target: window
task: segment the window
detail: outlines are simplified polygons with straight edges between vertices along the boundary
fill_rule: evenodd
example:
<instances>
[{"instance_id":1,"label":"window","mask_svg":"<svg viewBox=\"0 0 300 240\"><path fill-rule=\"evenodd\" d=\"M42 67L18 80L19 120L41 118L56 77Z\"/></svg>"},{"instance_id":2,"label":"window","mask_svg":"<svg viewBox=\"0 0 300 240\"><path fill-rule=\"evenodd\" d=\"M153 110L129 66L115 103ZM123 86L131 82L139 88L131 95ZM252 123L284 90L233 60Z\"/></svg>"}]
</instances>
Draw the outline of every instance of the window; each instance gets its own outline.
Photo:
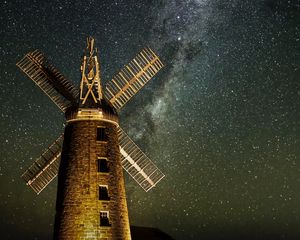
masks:
<instances>
[{"instance_id":1,"label":"window","mask_svg":"<svg viewBox=\"0 0 300 240\"><path fill-rule=\"evenodd\" d=\"M100 226L111 226L110 222L109 221L109 212L107 211L100 211Z\"/></svg>"},{"instance_id":2,"label":"window","mask_svg":"<svg viewBox=\"0 0 300 240\"><path fill-rule=\"evenodd\" d=\"M98 172L109 172L109 170L108 163L106 158L100 158L97 160L98 168Z\"/></svg>"},{"instance_id":3,"label":"window","mask_svg":"<svg viewBox=\"0 0 300 240\"><path fill-rule=\"evenodd\" d=\"M108 186L106 185L100 185L99 188L99 200L104 200L109 201L110 199L110 197L108 195Z\"/></svg>"},{"instance_id":4,"label":"window","mask_svg":"<svg viewBox=\"0 0 300 240\"><path fill-rule=\"evenodd\" d=\"M97 141L107 141L107 136L105 132L105 128L103 127L97 127Z\"/></svg>"}]
</instances>

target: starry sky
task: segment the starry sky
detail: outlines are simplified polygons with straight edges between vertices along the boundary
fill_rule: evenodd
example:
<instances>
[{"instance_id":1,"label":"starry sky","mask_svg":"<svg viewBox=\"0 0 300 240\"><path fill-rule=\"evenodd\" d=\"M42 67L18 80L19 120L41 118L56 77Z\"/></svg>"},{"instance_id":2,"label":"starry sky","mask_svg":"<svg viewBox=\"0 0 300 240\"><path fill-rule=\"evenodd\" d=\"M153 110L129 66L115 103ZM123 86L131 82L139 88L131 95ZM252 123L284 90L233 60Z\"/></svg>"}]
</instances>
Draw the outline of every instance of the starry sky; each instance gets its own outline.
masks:
<instances>
[{"instance_id":1,"label":"starry sky","mask_svg":"<svg viewBox=\"0 0 300 240\"><path fill-rule=\"evenodd\" d=\"M126 185L130 222L134 225L159 228L177 240L216 239L300 239L300 219L299 112L300 88L299 84L300 42L300 0L155 0L106 0L102 1L56 0L0 0L0 98L1 102L0 127L0 231L1 239L52 239L56 193L56 181L50 184L38 197L24 184L20 175L42 151L60 135L64 127L64 115L35 85L18 70L15 64L26 53L35 49L41 49L54 66L75 84L79 84L81 59L87 36L91 35L95 38L99 52L103 82L108 81L145 46L149 46L157 52L166 66L155 78L122 109L120 116L122 127L160 168L167 177L153 190L146 193L126 175Z\"/></svg>"}]
</instances>

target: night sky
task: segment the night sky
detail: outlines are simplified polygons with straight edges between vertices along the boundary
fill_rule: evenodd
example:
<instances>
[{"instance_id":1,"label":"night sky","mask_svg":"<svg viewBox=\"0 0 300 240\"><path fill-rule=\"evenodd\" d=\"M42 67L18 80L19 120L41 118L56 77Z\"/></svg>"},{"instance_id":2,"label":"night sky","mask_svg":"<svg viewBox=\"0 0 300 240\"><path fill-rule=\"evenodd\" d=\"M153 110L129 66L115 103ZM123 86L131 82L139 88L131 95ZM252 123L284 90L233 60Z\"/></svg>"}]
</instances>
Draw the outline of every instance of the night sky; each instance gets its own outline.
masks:
<instances>
[{"instance_id":1,"label":"night sky","mask_svg":"<svg viewBox=\"0 0 300 240\"><path fill-rule=\"evenodd\" d=\"M151 46L167 66L121 110L120 117L122 127L160 168L166 176L155 189L146 193L126 174L126 187L130 221L132 225L155 227L169 234L176 240L221 239L300 239L300 168L299 164L300 148L299 144L300 60L300 0L222 0L92 1L52 0L21 1L0 0L0 97L1 103L0 140L0 239L52 239L56 193L56 181L52 183L38 197L25 184L19 176L64 129L64 114L15 65L27 52L36 49L42 50L50 61L68 78L79 85L81 60L87 35L93 36L99 49L103 82L108 81L145 46Z\"/></svg>"}]
</instances>

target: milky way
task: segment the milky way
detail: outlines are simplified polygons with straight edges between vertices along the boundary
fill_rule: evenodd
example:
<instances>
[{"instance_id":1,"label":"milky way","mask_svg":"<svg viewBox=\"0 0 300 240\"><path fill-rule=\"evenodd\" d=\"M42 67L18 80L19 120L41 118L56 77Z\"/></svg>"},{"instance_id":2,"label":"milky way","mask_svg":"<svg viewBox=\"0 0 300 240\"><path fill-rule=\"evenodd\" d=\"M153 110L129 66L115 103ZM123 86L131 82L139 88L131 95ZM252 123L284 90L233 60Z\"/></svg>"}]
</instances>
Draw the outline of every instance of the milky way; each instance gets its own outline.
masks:
<instances>
[{"instance_id":1,"label":"milky way","mask_svg":"<svg viewBox=\"0 0 300 240\"><path fill-rule=\"evenodd\" d=\"M51 183L41 195L35 196L19 177L26 167L63 131L64 117L50 100L28 79L16 68L15 63L30 50L41 49L54 65L77 85L80 79L80 63L87 35L95 36L100 56L103 82L109 81L115 73L146 45L157 51L165 65L164 69L124 107L120 115L121 125L167 176L154 189L146 193L131 179L126 175L126 187L131 225L155 227L169 234L176 239L300 239L300 223L299 112L299 64L300 60L299 1L246 0L216 1L200 0L178 1L52 1L2 1L0 11L0 56L1 110L0 207L1 211L0 228L2 239L51 239L55 212L56 182Z\"/></svg>"}]
</instances>

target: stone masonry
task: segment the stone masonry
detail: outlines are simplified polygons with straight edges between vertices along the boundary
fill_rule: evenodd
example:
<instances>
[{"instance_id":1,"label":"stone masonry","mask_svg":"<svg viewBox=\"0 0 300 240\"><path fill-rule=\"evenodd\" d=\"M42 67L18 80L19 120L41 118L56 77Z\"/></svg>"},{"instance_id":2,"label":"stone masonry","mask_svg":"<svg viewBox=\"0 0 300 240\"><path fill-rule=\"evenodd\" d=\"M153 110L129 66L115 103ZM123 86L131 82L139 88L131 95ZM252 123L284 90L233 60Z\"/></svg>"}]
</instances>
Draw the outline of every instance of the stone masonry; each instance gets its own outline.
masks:
<instances>
[{"instance_id":1,"label":"stone masonry","mask_svg":"<svg viewBox=\"0 0 300 240\"><path fill-rule=\"evenodd\" d=\"M81 120L68 123L65 129L64 141L60 168L58 178L58 187L54 235L54 240L111 240L109 239L127 240L131 240L128 215L122 166L120 160L120 154L118 142L117 127L114 123L98 120ZM107 185L109 200L99 200L99 185ZM98 158L103 158L107 159L108 167L108 172L98 172ZM100 211L108 213L109 222L108 226L100 226ZM97 141L97 130L98 126L104 128L107 139L104 141Z\"/></svg>"}]
</instances>

